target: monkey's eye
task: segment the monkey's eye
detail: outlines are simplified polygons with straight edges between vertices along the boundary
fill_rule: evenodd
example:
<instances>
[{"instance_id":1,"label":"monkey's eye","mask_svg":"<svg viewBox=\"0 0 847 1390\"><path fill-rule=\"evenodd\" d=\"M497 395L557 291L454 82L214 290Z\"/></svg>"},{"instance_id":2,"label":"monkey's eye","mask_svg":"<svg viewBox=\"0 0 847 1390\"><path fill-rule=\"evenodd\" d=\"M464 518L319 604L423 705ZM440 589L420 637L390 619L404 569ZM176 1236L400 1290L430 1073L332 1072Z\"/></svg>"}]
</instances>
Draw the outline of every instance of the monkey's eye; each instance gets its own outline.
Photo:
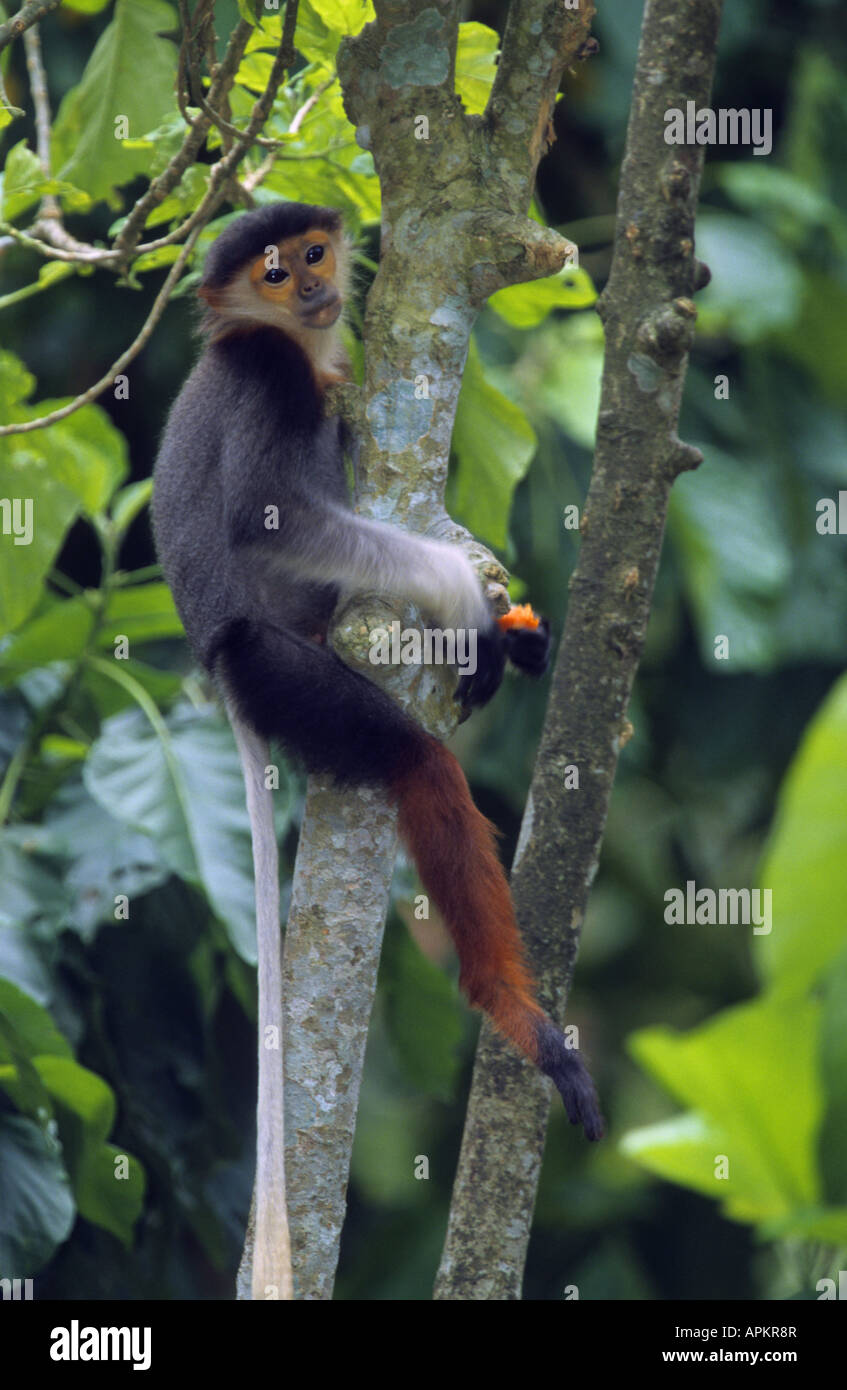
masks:
<instances>
[{"instance_id":1,"label":"monkey's eye","mask_svg":"<svg viewBox=\"0 0 847 1390\"><path fill-rule=\"evenodd\" d=\"M305 259L308 265L313 265L319 263L324 257L324 247L319 244L314 244L308 248L305 254Z\"/></svg>"},{"instance_id":2,"label":"monkey's eye","mask_svg":"<svg viewBox=\"0 0 847 1390\"><path fill-rule=\"evenodd\" d=\"M281 268L274 268L267 271L264 277L265 282L272 285L282 285L289 277L289 272Z\"/></svg>"}]
</instances>

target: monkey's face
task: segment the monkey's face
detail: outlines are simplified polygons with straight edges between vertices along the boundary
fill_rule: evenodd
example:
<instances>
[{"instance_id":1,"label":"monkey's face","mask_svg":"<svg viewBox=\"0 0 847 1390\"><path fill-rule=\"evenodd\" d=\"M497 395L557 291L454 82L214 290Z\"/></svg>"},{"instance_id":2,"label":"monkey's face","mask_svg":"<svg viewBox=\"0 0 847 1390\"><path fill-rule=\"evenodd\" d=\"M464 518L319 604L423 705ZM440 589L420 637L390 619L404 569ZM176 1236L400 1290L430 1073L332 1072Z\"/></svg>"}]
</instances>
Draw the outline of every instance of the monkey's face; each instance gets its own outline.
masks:
<instances>
[{"instance_id":1,"label":"monkey's face","mask_svg":"<svg viewBox=\"0 0 847 1390\"><path fill-rule=\"evenodd\" d=\"M332 236L322 229L316 228L267 248L265 254L255 259L249 269L249 285L262 304L278 311L279 327L290 328L292 318L307 328L330 328L341 314L342 298L336 283L336 258Z\"/></svg>"}]
</instances>

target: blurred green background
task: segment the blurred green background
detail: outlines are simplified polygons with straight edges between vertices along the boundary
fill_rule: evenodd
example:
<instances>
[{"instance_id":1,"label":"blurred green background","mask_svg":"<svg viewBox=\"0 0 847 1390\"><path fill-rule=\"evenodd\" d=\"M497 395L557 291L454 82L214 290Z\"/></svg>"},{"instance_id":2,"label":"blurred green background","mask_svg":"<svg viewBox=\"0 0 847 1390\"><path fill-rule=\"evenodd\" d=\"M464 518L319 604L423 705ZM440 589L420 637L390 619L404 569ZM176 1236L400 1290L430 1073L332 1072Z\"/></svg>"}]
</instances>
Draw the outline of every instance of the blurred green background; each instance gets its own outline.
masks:
<instances>
[{"instance_id":1,"label":"blurred green background","mask_svg":"<svg viewBox=\"0 0 847 1390\"><path fill-rule=\"evenodd\" d=\"M817 1298L816 1281L844 1265L847 1230L847 495L840 535L818 530L818 502L847 488L847 33L837 0L730 0L725 9L713 106L772 108L775 150L766 159L734 147L709 150L696 242L714 277L703 294L679 434L702 449L706 462L676 485L648 639L570 1004L610 1122L607 1141L591 1149L553 1109L524 1297L555 1300L576 1284L582 1299ZM103 398L54 430L0 441L0 496L21 496L22 468L53 528L45 548L0 549L0 858L0 1277L35 1275L38 1298L230 1298L253 1177L255 1007L247 822L220 809L241 804L240 778L228 730L189 660L152 552L145 493L165 415L195 355L189 277L147 349L129 369L129 399ZM449 500L455 513L503 555L524 594L561 629L579 533L569 524L588 487L603 338L592 300L605 281L642 6L598 3L599 54L569 79L538 181L537 214L579 243L581 272L500 294L480 319L457 418ZM459 999L452 956L438 925L414 920L412 871L399 865L369 1046L336 1298L428 1299L443 1237L478 1024ZM2 417L36 413L22 365L36 378L35 401L72 396L103 374L141 323L164 274L155 264L121 288L108 274L72 275L29 295L40 262L21 247L4 248L0 264ZM258 195L335 203L345 210L361 252L353 333L378 249L378 183L345 123L335 87L294 148L309 157L279 164ZM547 687L512 681L454 739L481 808L503 828L505 857L512 856L544 711ZM69 228L99 238L145 186L139 177L108 206L100 194L97 152L79 155L79 112L67 104L57 119ZM699 888L772 888L774 931L754 938L750 926L666 925L664 893L694 879ZM41 26L53 110L82 78L97 38L121 17L98 0L87 0ZM333 61L347 0L303 1L299 46L304 65L276 106L270 130L281 130ZM24 117L4 130L3 217L28 226L34 186L21 146L32 126ZM493 35L465 29L459 77L466 106L481 110L492 71ZM291 769L277 803L287 874L292 866L304 783ZM22 52L14 50L4 76L10 100L29 107ZM465 5L464 20L503 31L504 3ZM202 196L202 168L163 217L179 220ZM160 0L136 0L138 21L167 29ZM237 118L256 95L247 71L232 103ZM131 660L113 662L115 633L128 635ZM171 137L139 146L144 169ZM236 5L218 4L219 33L234 23ZM113 1180L115 1154L131 1154L124 1183ZM429 1180L414 1179L417 1154L429 1157ZM718 1154L729 1156L729 1178L713 1176Z\"/></svg>"}]
</instances>

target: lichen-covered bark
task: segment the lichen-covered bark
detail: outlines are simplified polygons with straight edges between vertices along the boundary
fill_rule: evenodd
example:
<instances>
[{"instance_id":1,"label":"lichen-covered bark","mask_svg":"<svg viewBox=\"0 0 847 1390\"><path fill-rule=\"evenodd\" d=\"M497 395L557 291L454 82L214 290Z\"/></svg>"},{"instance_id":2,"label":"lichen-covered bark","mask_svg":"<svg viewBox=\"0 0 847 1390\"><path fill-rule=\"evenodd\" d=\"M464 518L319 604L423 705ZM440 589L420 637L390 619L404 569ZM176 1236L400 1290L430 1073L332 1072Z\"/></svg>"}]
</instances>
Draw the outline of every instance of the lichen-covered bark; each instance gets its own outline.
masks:
<instances>
[{"instance_id":1,"label":"lichen-covered bark","mask_svg":"<svg viewBox=\"0 0 847 1390\"><path fill-rule=\"evenodd\" d=\"M570 243L526 217L529 194L560 78L588 36L593 0L574 12L554 0L516 0L501 67L522 90L519 111L509 112L506 86L483 117L469 117L452 89L459 8L456 0L376 0L376 21L341 46L339 68L345 102L362 148L371 149L382 184L383 212L380 268L368 298L365 329L365 376L360 402L348 410L359 440L359 510L369 516L465 544L496 599L505 606L503 567L445 514L443 500L453 422L471 327L487 296L505 285L550 274L565 264ZM296 1298L330 1297L341 1226L356 1106L395 842L393 813L379 793L339 793L311 788L302 827L285 945L287 1177ZM373 668L366 668L429 729L444 737L455 725L454 676L440 668ZM366 665L367 630L402 615L374 598L351 606L335 625L333 644L353 664ZM245 1289L252 1248L249 1233L239 1285ZM531 80L518 76L530 47L534 53ZM428 121L428 139L417 139L417 117Z\"/></svg>"},{"instance_id":2,"label":"lichen-covered bark","mask_svg":"<svg viewBox=\"0 0 847 1390\"><path fill-rule=\"evenodd\" d=\"M677 474L701 461L697 451L680 443L675 432L696 312L691 297L707 276L694 258L693 228L703 159L703 147L666 146L664 114L668 108L708 104L723 0L647 0L619 194L614 255L610 278L599 307L606 327L606 351L594 467L583 518L580 560L571 582L566 626L555 669L548 710L511 879L518 919L539 979L542 999L562 1023L587 897L596 872L611 790L626 724L626 711L646 632L671 486ZM483 1027L436 1297L455 1299L519 1299L551 1087ZM579 768L579 790L565 790L565 767Z\"/></svg>"}]
</instances>

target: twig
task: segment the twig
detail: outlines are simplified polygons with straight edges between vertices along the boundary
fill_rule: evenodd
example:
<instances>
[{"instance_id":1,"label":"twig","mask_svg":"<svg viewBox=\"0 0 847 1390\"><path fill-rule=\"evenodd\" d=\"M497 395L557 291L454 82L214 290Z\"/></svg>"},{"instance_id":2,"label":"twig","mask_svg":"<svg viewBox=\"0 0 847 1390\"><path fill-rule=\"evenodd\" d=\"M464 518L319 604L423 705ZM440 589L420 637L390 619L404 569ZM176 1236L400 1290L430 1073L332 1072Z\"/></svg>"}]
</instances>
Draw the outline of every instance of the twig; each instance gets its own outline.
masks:
<instances>
[{"instance_id":1,"label":"twig","mask_svg":"<svg viewBox=\"0 0 847 1390\"><path fill-rule=\"evenodd\" d=\"M0 25L0 52L4 49L11 41L20 36L33 25L37 23L49 13L57 8L62 0L28 0L18 12Z\"/></svg>"},{"instance_id":2,"label":"twig","mask_svg":"<svg viewBox=\"0 0 847 1390\"><path fill-rule=\"evenodd\" d=\"M103 377L68 404L34 420L20 422L0 427L0 436L26 433L43 428L67 417L86 404L94 400L113 382L115 378L140 352L148 341L165 308L171 293L202 230L199 226L191 235L172 266L141 329L131 344L112 365Z\"/></svg>"},{"instance_id":3,"label":"twig","mask_svg":"<svg viewBox=\"0 0 847 1390\"><path fill-rule=\"evenodd\" d=\"M0 219L0 230L11 239L27 248L38 252L43 258L92 264L108 264L115 261L114 251L98 248L82 243L76 243L74 239L69 237L70 242L74 242L76 249L68 250L55 247L43 240Z\"/></svg>"}]
</instances>

